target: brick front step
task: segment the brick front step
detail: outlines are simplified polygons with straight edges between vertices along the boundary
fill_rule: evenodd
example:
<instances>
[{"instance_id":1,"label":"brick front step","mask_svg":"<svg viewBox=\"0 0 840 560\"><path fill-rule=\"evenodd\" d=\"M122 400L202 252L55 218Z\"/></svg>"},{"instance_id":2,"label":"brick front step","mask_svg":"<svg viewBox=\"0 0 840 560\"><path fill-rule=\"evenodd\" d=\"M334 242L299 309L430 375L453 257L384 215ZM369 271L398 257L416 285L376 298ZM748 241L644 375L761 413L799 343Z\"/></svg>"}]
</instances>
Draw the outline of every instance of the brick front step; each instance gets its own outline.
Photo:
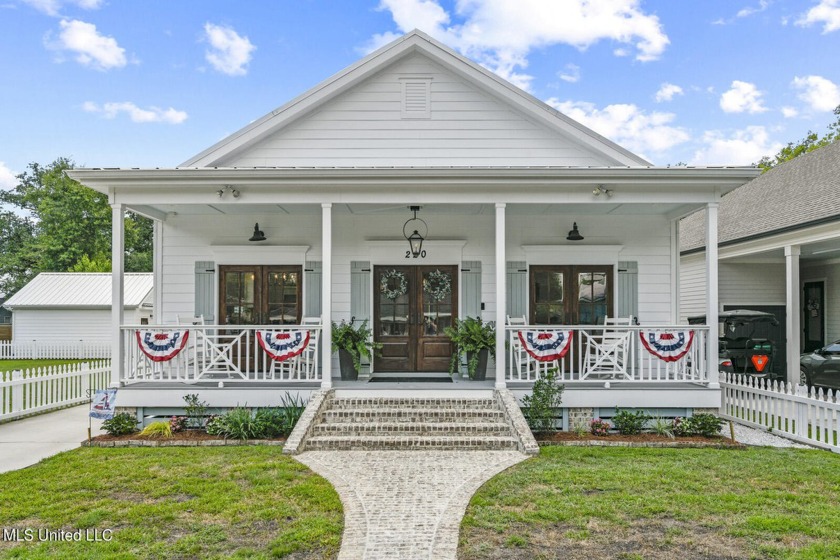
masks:
<instances>
[{"instance_id":1,"label":"brick front step","mask_svg":"<svg viewBox=\"0 0 840 560\"><path fill-rule=\"evenodd\" d=\"M398 408L403 409L420 409L441 408L457 410L493 410L499 408L493 399L467 398L452 399L442 398L390 398L374 397L352 398L345 397L332 399L330 408L334 410L341 409Z\"/></svg>"},{"instance_id":2,"label":"brick front step","mask_svg":"<svg viewBox=\"0 0 840 560\"><path fill-rule=\"evenodd\" d=\"M420 449L457 450L483 450L518 449L519 441L513 436L493 436L473 437L456 435L452 436L421 436L417 435L405 436L327 436L319 435L308 438L305 444L306 451L327 450L397 450Z\"/></svg>"},{"instance_id":3,"label":"brick front step","mask_svg":"<svg viewBox=\"0 0 840 560\"><path fill-rule=\"evenodd\" d=\"M434 435L459 436L469 435L480 436L512 436L511 427L506 422L474 422L470 423L456 422L352 422L350 423L326 423L313 426L314 435L351 435L360 436L364 435L387 436Z\"/></svg>"},{"instance_id":4,"label":"brick front step","mask_svg":"<svg viewBox=\"0 0 840 560\"><path fill-rule=\"evenodd\" d=\"M473 410L442 408L399 408L395 406L391 408L382 407L349 409L331 409L324 411L321 421L325 423L374 422L462 422L471 424L485 422L500 422L505 421L505 413L497 409Z\"/></svg>"}]
</instances>

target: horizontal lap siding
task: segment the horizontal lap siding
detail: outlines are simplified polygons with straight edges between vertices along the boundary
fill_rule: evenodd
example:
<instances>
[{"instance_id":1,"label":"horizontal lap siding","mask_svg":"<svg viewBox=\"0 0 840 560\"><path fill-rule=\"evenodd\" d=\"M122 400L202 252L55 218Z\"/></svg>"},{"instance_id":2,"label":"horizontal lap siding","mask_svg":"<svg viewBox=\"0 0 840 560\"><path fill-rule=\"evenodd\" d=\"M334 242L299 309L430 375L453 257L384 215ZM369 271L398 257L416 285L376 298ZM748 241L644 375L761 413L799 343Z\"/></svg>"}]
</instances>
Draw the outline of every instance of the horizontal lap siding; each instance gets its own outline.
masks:
<instances>
[{"instance_id":1,"label":"horizontal lap siding","mask_svg":"<svg viewBox=\"0 0 840 560\"><path fill-rule=\"evenodd\" d=\"M719 269L719 299L722 305L784 305L786 298L785 289L786 275L784 263L729 263L721 262Z\"/></svg>"},{"instance_id":2,"label":"horizontal lap siding","mask_svg":"<svg viewBox=\"0 0 840 560\"><path fill-rule=\"evenodd\" d=\"M42 341L77 341L81 340L96 341L109 341L111 336L111 310L15 310L14 337L15 342ZM135 311L125 311L126 322L134 323L136 315Z\"/></svg>"},{"instance_id":3,"label":"horizontal lap siding","mask_svg":"<svg viewBox=\"0 0 840 560\"><path fill-rule=\"evenodd\" d=\"M233 166L372 166L469 165L601 165L608 163L601 157L577 145L570 139L530 120L524 115L420 55L416 55L395 64L322 106L224 163ZM412 75L431 77L430 118L402 119L400 78Z\"/></svg>"},{"instance_id":4,"label":"horizontal lap siding","mask_svg":"<svg viewBox=\"0 0 840 560\"><path fill-rule=\"evenodd\" d=\"M689 317L706 313L706 273L705 254L682 256L680 262L680 307L681 321L685 322Z\"/></svg>"}]
</instances>

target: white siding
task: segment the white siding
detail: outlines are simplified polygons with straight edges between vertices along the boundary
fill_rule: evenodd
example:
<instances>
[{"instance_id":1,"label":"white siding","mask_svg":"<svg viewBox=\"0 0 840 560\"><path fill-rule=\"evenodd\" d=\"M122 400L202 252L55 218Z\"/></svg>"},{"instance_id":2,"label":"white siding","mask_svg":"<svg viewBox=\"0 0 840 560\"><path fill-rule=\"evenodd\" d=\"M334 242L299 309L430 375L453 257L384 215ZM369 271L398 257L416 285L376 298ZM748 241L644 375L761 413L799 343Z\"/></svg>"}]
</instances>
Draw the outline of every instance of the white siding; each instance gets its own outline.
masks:
<instances>
[{"instance_id":1,"label":"white siding","mask_svg":"<svg viewBox=\"0 0 840 560\"><path fill-rule=\"evenodd\" d=\"M398 62L245 151L218 164L233 166L381 166L558 165L583 166L610 165L603 157L581 146L575 141L532 121L424 56L418 54ZM400 78L408 76L431 77L429 117L424 119L405 119L402 113L402 87Z\"/></svg>"},{"instance_id":2,"label":"white siding","mask_svg":"<svg viewBox=\"0 0 840 560\"><path fill-rule=\"evenodd\" d=\"M705 253L691 255L680 258L680 322L686 322L688 317L706 314L706 276Z\"/></svg>"},{"instance_id":3,"label":"white siding","mask_svg":"<svg viewBox=\"0 0 840 560\"><path fill-rule=\"evenodd\" d=\"M24 309L15 311L14 316L15 321L13 336L15 342L44 341L109 341L111 337L111 312L107 309L83 310L37 310ZM139 320L139 312L135 310L125 310L126 324L137 324Z\"/></svg>"}]
</instances>

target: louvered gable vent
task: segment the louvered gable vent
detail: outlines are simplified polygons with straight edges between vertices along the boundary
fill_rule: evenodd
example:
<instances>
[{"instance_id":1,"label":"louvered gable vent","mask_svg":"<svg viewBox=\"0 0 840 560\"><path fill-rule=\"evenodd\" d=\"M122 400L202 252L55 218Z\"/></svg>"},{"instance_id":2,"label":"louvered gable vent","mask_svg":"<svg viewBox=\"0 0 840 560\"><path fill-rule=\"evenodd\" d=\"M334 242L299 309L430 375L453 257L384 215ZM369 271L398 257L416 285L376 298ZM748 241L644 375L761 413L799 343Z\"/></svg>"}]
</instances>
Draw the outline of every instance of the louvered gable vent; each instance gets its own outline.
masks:
<instances>
[{"instance_id":1,"label":"louvered gable vent","mask_svg":"<svg viewBox=\"0 0 840 560\"><path fill-rule=\"evenodd\" d=\"M399 79L402 85L402 118L410 119L413 118L430 118L430 86L431 78L423 77L404 77Z\"/></svg>"}]
</instances>

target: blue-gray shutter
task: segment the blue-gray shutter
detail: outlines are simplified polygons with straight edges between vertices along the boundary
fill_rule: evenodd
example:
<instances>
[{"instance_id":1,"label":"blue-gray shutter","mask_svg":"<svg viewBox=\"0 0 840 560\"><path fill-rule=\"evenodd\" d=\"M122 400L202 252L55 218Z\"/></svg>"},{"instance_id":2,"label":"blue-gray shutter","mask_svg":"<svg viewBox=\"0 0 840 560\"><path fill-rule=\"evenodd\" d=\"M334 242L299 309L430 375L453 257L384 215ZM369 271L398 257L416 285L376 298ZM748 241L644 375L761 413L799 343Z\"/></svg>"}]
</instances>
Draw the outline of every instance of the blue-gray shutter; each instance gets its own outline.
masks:
<instances>
[{"instance_id":1,"label":"blue-gray shutter","mask_svg":"<svg viewBox=\"0 0 840 560\"><path fill-rule=\"evenodd\" d=\"M371 300L371 267L370 262L364 261L351 261L351 316L356 317L357 323L366 319L370 320Z\"/></svg>"},{"instance_id":2,"label":"blue-gray shutter","mask_svg":"<svg viewBox=\"0 0 840 560\"><path fill-rule=\"evenodd\" d=\"M461 268L461 277L462 287L461 292L463 300L462 306L464 317L470 317L481 318L481 261L463 261Z\"/></svg>"},{"instance_id":3,"label":"blue-gray shutter","mask_svg":"<svg viewBox=\"0 0 840 560\"><path fill-rule=\"evenodd\" d=\"M620 261L618 264L617 287L618 293L618 300L616 308L617 317L627 317L632 316L638 318L638 263L629 261Z\"/></svg>"},{"instance_id":4,"label":"blue-gray shutter","mask_svg":"<svg viewBox=\"0 0 840 560\"><path fill-rule=\"evenodd\" d=\"M195 316L203 316L206 324L215 324L215 303L214 299L215 285L215 262L211 261L195 261L194 311Z\"/></svg>"},{"instance_id":5,"label":"blue-gray shutter","mask_svg":"<svg viewBox=\"0 0 840 560\"><path fill-rule=\"evenodd\" d=\"M520 317L528 315L526 296L527 292L527 269L525 261L507 261L506 286L506 314L512 317Z\"/></svg>"},{"instance_id":6,"label":"blue-gray shutter","mask_svg":"<svg viewBox=\"0 0 840 560\"><path fill-rule=\"evenodd\" d=\"M322 263L319 261L306 261L304 269L304 284L305 298L303 316L308 317L317 317L321 315L322 303Z\"/></svg>"}]
</instances>

